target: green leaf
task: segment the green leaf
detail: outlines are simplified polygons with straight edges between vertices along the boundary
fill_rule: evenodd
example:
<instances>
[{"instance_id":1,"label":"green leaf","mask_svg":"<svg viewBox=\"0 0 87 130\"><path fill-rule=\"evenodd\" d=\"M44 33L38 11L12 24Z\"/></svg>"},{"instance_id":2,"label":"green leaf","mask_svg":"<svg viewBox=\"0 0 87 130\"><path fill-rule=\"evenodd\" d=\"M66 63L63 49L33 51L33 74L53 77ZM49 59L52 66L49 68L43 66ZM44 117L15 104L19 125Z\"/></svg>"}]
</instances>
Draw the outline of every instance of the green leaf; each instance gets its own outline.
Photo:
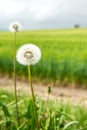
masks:
<instances>
[{"instance_id":1,"label":"green leaf","mask_svg":"<svg viewBox=\"0 0 87 130\"><path fill-rule=\"evenodd\" d=\"M63 130L67 129L68 127L74 124L78 124L80 122L76 121L73 121L71 122L66 125L65 126Z\"/></svg>"},{"instance_id":2,"label":"green leaf","mask_svg":"<svg viewBox=\"0 0 87 130\"><path fill-rule=\"evenodd\" d=\"M1 107L3 112L5 116L6 117L10 117L11 116L6 105L4 103L0 102L0 107Z\"/></svg>"}]
</instances>

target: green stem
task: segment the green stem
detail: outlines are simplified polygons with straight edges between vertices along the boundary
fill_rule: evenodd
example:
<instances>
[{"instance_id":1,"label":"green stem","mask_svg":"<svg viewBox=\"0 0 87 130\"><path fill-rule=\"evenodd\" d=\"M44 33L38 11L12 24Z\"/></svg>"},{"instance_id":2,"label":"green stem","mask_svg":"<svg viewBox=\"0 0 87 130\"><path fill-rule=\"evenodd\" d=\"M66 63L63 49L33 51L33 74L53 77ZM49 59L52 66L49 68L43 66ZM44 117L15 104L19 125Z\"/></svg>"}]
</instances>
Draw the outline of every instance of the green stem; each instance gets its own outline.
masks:
<instances>
[{"instance_id":1,"label":"green stem","mask_svg":"<svg viewBox=\"0 0 87 130\"><path fill-rule=\"evenodd\" d=\"M19 127L19 123L18 110L18 106L17 102L18 102L17 94L16 81L16 33L15 31L14 38L14 88L15 96L16 108L17 120L17 124Z\"/></svg>"},{"instance_id":2,"label":"green stem","mask_svg":"<svg viewBox=\"0 0 87 130\"><path fill-rule=\"evenodd\" d=\"M31 75L30 66L28 64L28 75L30 84L32 96L33 105L34 109L35 118L36 122L37 130L39 130L39 129L38 116L36 108L35 100L33 87L32 84L32 79Z\"/></svg>"}]
</instances>

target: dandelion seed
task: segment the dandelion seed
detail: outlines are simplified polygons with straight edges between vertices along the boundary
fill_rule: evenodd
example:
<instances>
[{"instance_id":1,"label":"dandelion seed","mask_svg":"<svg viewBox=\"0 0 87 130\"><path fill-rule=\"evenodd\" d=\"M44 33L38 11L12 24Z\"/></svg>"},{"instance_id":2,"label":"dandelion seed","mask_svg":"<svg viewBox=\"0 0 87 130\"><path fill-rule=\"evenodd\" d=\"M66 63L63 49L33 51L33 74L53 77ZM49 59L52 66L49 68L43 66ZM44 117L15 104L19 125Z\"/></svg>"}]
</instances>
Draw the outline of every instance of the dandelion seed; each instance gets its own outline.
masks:
<instances>
[{"instance_id":1,"label":"dandelion seed","mask_svg":"<svg viewBox=\"0 0 87 130\"><path fill-rule=\"evenodd\" d=\"M27 44L26 44L20 47L17 53L16 58L19 63L23 65L33 65L39 62L39 61L41 57L41 52L39 48L35 45L30 43L29 43Z\"/></svg>"},{"instance_id":2,"label":"dandelion seed","mask_svg":"<svg viewBox=\"0 0 87 130\"><path fill-rule=\"evenodd\" d=\"M14 74L14 87L15 97L16 107L17 121L18 127L19 125L19 117L18 113L19 115L18 110L18 102L17 104L18 100L17 93L16 80L16 33L21 30L22 30L22 25L17 21L12 22L9 26L9 30L14 33L14 62L13 66Z\"/></svg>"},{"instance_id":3,"label":"dandelion seed","mask_svg":"<svg viewBox=\"0 0 87 130\"><path fill-rule=\"evenodd\" d=\"M20 64L28 66L28 77L30 85L32 96L33 105L34 109L35 118L37 129L38 130L39 130L39 128L38 115L37 110L35 100L34 92L32 83L32 79L30 65L34 65L34 64L38 63L41 57L41 52L39 48L35 45L30 43L26 44L20 47L18 50L16 57L17 60Z\"/></svg>"},{"instance_id":4,"label":"dandelion seed","mask_svg":"<svg viewBox=\"0 0 87 130\"><path fill-rule=\"evenodd\" d=\"M11 32L17 32L21 31L23 27L22 27L21 23L17 22L19 21L15 21L11 23L10 22L9 29Z\"/></svg>"}]
</instances>

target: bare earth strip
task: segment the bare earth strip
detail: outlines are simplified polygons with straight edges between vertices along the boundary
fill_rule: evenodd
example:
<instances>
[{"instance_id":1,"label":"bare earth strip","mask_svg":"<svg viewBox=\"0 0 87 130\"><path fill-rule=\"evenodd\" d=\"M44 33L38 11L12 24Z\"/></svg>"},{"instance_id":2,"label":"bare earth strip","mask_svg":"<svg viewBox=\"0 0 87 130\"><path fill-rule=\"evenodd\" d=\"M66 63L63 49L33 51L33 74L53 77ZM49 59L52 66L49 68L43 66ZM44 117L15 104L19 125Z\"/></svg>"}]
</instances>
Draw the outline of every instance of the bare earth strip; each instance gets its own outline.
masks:
<instances>
[{"instance_id":1,"label":"bare earth strip","mask_svg":"<svg viewBox=\"0 0 87 130\"><path fill-rule=\"evenodd\" d=\"M53 100L57 99L61 99L59 100L66 102L68 101L71 102L75 104L78 104L87 106L87 89L75 88L69 87L65 87L55 86L57 87L52 87L52 91L49 98ZM45 99L46 99L48 94L47 93L47 87L49 86L41 84L33 83L34 91L35 91L35 95L38 95L40 98ZM12 91L13 93L14 89L13 84L13 79L6 77L0 77L0 88L7 89L5 90ZM21 90L22 91L26 94L28 94L29 93L30 95L30 89L28 81L18 80L17 81L17 86L18 94Z\"/></svg>"}]
</instances>

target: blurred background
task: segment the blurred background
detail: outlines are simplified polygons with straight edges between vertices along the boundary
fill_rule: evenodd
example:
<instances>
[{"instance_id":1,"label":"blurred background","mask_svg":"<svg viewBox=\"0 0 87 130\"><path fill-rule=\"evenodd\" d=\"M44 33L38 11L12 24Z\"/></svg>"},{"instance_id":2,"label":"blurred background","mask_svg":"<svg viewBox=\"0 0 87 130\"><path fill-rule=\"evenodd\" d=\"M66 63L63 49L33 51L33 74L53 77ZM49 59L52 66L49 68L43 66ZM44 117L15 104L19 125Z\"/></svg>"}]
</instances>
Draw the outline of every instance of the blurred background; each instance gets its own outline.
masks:
<instances>
[{"instance_id":1,"label":"blurred background","mask_svg":"<svg viewBox=\"0 0 87 130\"><path fill-rule=\"evenodd\" d=\"M86 50L87 44L87 12L87 1L85 0L43 0L45 1L39 0L2 0L4 1L0 1L0 35L0 72L2 77L2 74L6 74L10 76L11 78L13 75L13 52L14 34L9 31L9 24L14 21L16 20L20 22L21 23L23 27L23 31L17 33L17 49L22 45L26 43L33 43L39 46L42 52L42 57L40 61L36 66L32 67L32 74L36 81L40 81L51 82L54 84L70 85L73 84L78 86L77 84L86 86L87 82L87 48ZM17 63L17 65L16 72L19 77L26 77L27 75L27 71L26 67L22 66Z\"/></svg>"}]
</instances>

